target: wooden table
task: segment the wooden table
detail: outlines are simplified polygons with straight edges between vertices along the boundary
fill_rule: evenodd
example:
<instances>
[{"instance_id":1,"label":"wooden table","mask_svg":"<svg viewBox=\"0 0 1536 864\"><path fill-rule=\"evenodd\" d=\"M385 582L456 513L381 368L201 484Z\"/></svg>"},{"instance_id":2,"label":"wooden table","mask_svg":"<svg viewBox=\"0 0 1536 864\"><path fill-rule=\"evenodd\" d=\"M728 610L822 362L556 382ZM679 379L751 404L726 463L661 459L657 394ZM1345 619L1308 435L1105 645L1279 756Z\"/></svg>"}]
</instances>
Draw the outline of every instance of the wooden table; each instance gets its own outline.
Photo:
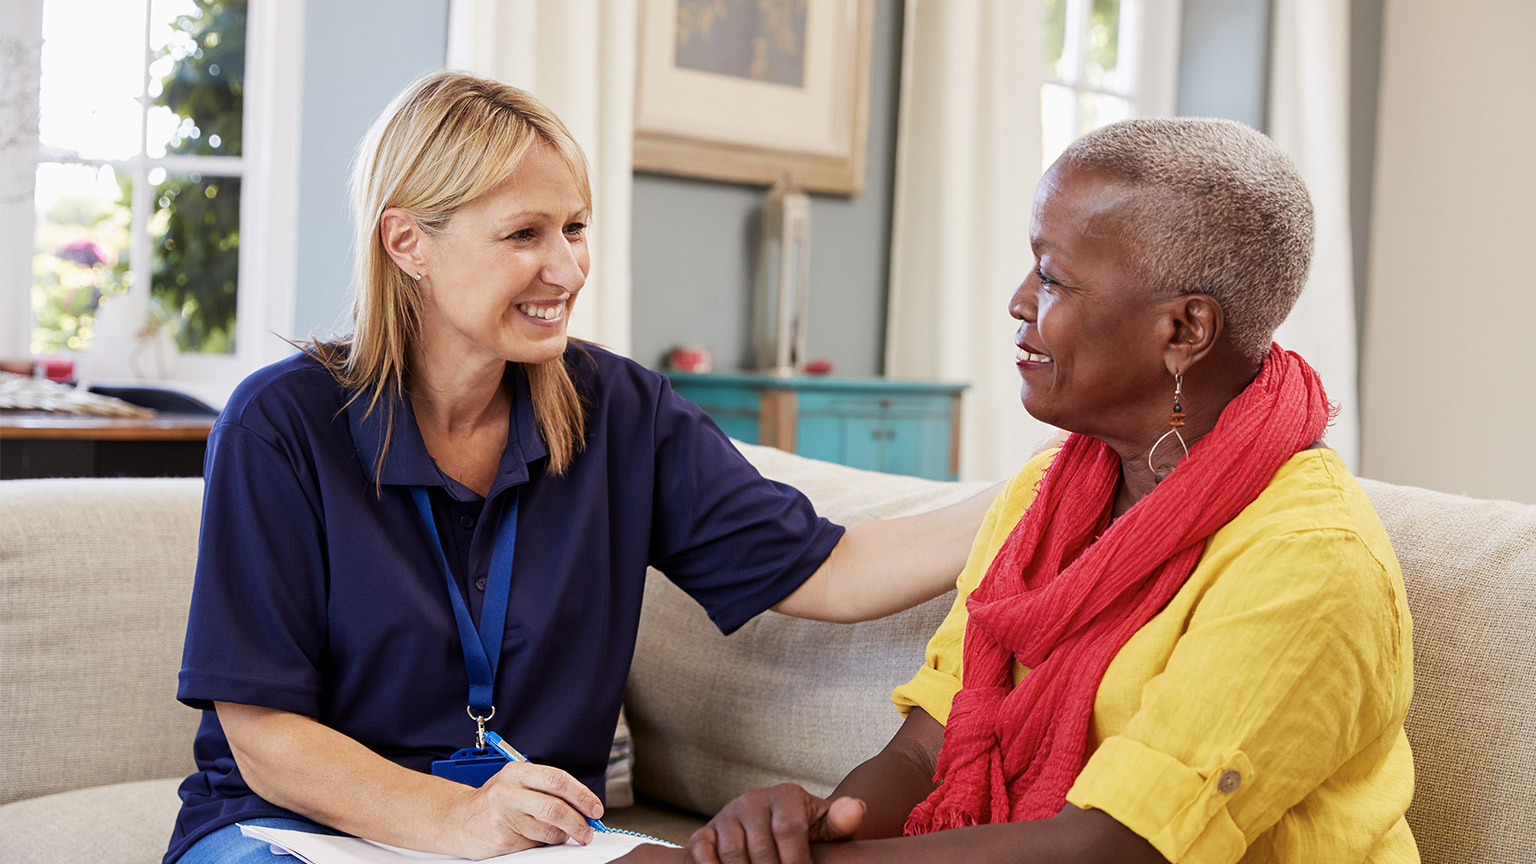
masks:
<instances>
[{"instance_id":1,"label":"wooden table","mask_svg":"<svg viewBox=\"0 0 1536 864\"><path fill-rule=\"evenodd\" d=\"M131 419L52 412L0 410L0 479L51 477L110 477L201 476L207 437L216 417L208 414L182 414L163 412L150 419Z\"/></svg>"}]
</instances>

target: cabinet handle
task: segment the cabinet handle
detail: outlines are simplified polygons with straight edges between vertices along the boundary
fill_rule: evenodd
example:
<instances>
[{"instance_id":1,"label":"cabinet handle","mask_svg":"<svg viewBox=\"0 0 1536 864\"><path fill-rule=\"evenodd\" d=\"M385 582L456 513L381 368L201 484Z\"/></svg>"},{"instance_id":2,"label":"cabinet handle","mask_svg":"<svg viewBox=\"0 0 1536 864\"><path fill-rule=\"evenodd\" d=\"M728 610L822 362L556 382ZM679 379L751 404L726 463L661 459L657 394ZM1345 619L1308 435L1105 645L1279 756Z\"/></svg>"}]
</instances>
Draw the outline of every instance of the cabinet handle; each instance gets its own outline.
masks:
<instances>
[{"instance_id":1,"label":"cabinet handle","mask_svg":"<svg viewBox=\"0 0 1536 864\"><path fill-rule=\"evenodd\" d=\"M872 436L874 440L880 440L883 436L882 430L877 429L872 432Z\"/></svg>"},{"instance_id":2,"label":"cabinet handle","mask_svg":"<svg viewBox=\"0 0 1536 864\"><path fill-rule=\"evenodd\" d=\"M887 440L894 440L896 437L896 429L891 429L886 431L886 436Z\"/></svg>"}]
</instances>

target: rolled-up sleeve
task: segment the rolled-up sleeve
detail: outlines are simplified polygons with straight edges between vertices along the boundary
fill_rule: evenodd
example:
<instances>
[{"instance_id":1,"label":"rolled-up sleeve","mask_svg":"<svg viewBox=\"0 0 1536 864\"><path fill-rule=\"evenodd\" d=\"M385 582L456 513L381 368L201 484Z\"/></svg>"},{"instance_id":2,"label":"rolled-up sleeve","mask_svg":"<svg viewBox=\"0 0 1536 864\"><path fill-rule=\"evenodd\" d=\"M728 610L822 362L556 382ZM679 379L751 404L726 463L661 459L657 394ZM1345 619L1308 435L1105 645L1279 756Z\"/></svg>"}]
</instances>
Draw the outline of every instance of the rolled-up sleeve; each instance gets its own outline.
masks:
<instances>
[{"instance_id":1,"label":"rolled-up sleeve","mask_svg":"<svg viewBox=\"0 0 1536 864\"><path fill-rule=\"evenodd\" d=\"M1075 806L1102 810L1144 838L1172 863L1229 864L1242 858L1252 842L1383 733L1402 697L1402 634L1389 571L1352 532L1331 529L1294 532L1256 542L1227 562L1198 603L1164 668L1142 690L1140 707L1123 729L1101 741L1066 797Z\"/></svg>"}]
</instances>

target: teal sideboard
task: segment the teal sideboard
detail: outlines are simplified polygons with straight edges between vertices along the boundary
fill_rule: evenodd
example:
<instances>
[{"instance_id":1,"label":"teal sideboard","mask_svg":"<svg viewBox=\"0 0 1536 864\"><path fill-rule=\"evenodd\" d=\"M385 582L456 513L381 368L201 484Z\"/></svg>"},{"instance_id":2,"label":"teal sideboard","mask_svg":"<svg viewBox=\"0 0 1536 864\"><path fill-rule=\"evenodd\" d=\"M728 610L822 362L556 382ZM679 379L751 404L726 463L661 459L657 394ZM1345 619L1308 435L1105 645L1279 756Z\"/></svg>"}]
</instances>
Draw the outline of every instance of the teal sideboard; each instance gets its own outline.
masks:
<instances>
[{"instance_id":1,"label":"teal sideboard","mask_svg":"<svg viewBox=\"0 0 1536 864\"><path fill-rule=\"evenodd\" d=\"M965 385L871 379L854 379L804 376L783 378L768 374L736 373L703 374L668 372L674 390L703 408L729 436L745 442L772 446L802 455L859 468L952 481L958 477L960 398Z\"/></svg>"}]
</instances>

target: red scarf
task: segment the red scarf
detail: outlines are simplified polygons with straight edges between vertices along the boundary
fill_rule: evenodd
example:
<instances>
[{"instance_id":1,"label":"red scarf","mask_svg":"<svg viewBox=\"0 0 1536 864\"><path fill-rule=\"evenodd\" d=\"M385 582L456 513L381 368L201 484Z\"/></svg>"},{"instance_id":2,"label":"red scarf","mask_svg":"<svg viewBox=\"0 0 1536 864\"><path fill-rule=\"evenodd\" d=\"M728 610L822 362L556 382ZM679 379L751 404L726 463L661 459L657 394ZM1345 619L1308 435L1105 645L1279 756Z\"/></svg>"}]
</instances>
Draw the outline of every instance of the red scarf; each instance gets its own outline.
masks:
<instances>
[{"instance_id":1,"label":"red scarf","mask_svg":"<svg viewBox=\"0 0 1536 864\"><path fill-rule=\"evenodd\" d=\"M963 688L954 699L938 764L939 787L911 813L905 828L908 834L979 824L1041 819L1056 815L1085 761L1088 730L1095 698L1107 666L1130 637L1157 613L1182 586L1203 552L1207 539L1259 496L1282 463L1321 438L1331 414L1319 377L1298 355L1273 345L1258 377L1224 409L1215 427L1155 489L1111 525L1111 510L1120 473L1120 458L1107 444L1073 433L1041 480L1038 492L969 599L963 658ZM1032 671L1015 687L1011 675L1014 659Z\"/></svg>"}]
</instances>

